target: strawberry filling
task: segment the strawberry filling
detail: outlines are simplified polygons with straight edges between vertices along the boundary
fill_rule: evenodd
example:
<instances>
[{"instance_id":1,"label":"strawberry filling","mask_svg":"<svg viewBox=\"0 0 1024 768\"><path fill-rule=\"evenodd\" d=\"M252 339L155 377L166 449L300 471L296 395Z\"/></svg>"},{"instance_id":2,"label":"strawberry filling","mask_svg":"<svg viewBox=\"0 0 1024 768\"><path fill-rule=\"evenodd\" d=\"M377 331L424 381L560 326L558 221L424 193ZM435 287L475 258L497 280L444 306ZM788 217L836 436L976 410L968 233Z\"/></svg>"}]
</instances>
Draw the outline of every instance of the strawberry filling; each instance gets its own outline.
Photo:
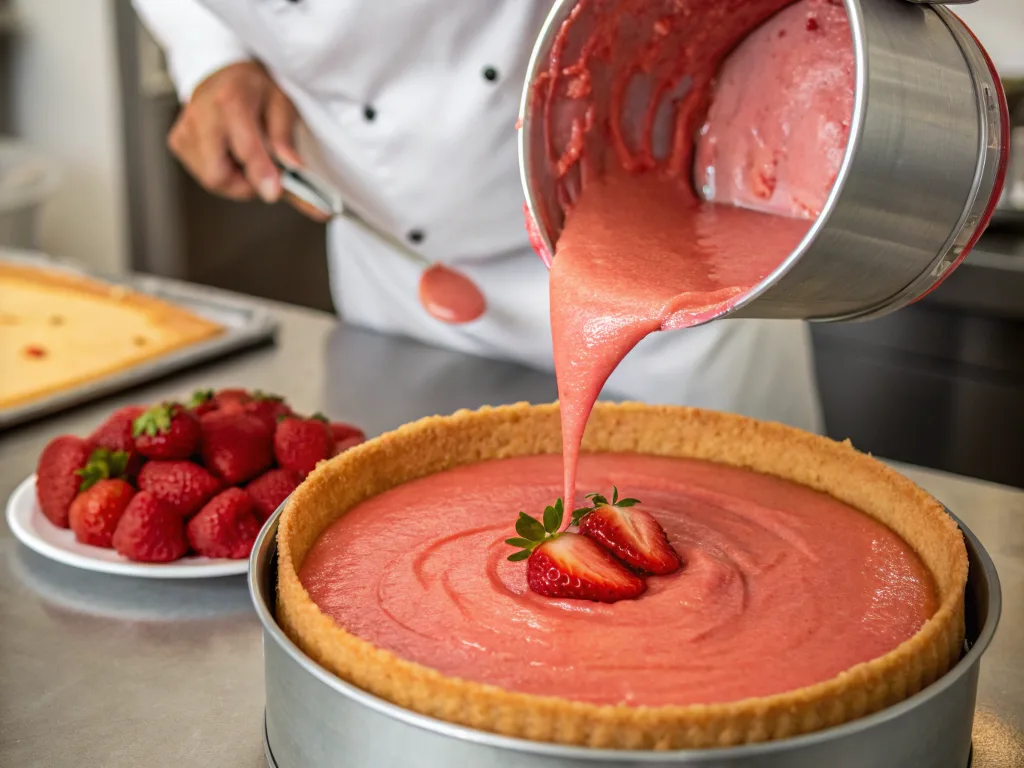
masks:
<instances>
[{"instance_id":1,"label":"strawberry filling","mask_svg":"<svg viewBox=\"0 0 1024 768\"><path fill-rule=\"evenodd\" d=\"M575 533L552 502L561 492L561 456L545 455L484 462L416 479L365 501L345 513L319 536L300 566L300 581L321 610L343 627L377 647L449 675L523 692L602 704L659 705L725 702L782 692L829 679L845 669L888 652L915 633L937 607L931 577L912 549L882 524L828 496L771 477L704 462L631 454L584 454L579 465L580 486L589 489L626 489L643 503L629 506L609 495L616 514L645 511L657 522L684 566L667 575L642 575L592 538ZM512 524L519 509L538 512L532 523L518 521L513 535ZM571 508L584 507L587 500L579 497Z\"/></svg>"}]
</instances>

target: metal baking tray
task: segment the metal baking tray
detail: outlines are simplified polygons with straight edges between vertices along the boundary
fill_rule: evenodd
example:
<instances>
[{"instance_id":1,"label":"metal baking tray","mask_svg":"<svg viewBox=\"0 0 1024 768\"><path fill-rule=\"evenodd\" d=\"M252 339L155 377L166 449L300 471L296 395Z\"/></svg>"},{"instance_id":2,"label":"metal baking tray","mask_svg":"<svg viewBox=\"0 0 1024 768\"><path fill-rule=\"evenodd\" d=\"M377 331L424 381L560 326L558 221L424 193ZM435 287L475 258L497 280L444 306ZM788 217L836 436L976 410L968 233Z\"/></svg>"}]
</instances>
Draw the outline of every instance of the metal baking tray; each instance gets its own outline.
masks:
<instances>
[{"instance_id":1,"label":"metal baking tray","mask_svg":"<svg viewBox=\"0 0 1024 768\"><path fill-rule=\"evenodd\" d=\"M150 295L191 311L224 327L225 331L216 337L181 348L115 373L24 404L0 410L0 431L48 415L151 381L189 367L274 340L278 325L272 315L255 300L225 291L152 276L136 275L109 277L85 270L68 261L31 252L0 249L0 262L67 272Z\"/></svg>"},{"instance_id":2,"label":"metal baking tray","mask_svg":"<svg viewBox=\"0 0 1024 768\"><path fill-rule=\"evenodd\" d=\"M514 739L437 720L403 709L341 680L305 655L285 634L276 621L277 550L275 541L281 508L267 522L254 545L249 568L249 588L263 631L266 702L263 745L271 768L341 768L347 766L422 768L587 768L821 768L826 765L847 768L964 768L972 764L972 730L981 659L995 632L1001 610L1001 590L993 562L974 534L958 520L968 552L970 567L965 597L966 637L963 657L948 673L912 697L892 707L839 726L791 738L727 748L659 752L592 749Z\"/></svg>"}]
</instances>

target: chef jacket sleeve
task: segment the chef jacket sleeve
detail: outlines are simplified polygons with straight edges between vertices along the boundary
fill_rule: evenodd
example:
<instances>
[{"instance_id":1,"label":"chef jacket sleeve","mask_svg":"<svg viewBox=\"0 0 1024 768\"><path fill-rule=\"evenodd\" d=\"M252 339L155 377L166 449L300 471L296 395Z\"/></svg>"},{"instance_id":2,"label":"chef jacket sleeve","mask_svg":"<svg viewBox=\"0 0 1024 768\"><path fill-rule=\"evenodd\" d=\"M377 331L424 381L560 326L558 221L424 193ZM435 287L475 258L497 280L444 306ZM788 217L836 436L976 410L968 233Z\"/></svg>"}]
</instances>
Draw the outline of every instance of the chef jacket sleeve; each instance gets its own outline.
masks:
<instances>
[{"instance_id":1,"label":"chef jacket sleeve","mask_svg":"<svg viewBox=\"0 0 1024 768\"><path fill-rule=\"evenodd\" d=\"M170 76L174 82L180 99L183 103L189 100L195 87L213 73L231 64L252 59L251 55L235 34L216 16L196 0L133 0L134 6L141 19L165 52Z\"/></svg>"}]
</instances>

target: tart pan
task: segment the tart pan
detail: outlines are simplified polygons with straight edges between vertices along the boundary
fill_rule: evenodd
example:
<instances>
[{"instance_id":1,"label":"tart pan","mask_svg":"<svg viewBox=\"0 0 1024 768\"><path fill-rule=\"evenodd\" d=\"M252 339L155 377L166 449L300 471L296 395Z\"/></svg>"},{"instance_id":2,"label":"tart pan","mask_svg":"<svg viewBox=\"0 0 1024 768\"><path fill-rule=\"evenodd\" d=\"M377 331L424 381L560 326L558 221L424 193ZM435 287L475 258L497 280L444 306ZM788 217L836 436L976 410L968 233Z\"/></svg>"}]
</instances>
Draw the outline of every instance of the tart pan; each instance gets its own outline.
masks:
<instances>
[{"instance_id":1,"label":"tart pan","mask_svg":"<svg viewBox=\"0 0 1024 768\"><path fill-rule=\"evenodd\" d=\"M651 752L571 747L504 737L426 717L390 703L341 680L305 655L286 635L275 619L279 509L264 527L254 547L249 568L250 593L263 628L266 702L265 739L267 758L272 768L479 768L486 765L507 768L579 768L590 765L612 768L699 766L706 768L819 768L825 764L851 768L962 768L970 763L972 725L981 659L994 634L1001 609L1000 583L990 557L970 530L960 522L970 562L965 600L966 639L963 657L945 676L899 704L840 726L792 738L728 748Z\"/></svg>"}]
</instances>

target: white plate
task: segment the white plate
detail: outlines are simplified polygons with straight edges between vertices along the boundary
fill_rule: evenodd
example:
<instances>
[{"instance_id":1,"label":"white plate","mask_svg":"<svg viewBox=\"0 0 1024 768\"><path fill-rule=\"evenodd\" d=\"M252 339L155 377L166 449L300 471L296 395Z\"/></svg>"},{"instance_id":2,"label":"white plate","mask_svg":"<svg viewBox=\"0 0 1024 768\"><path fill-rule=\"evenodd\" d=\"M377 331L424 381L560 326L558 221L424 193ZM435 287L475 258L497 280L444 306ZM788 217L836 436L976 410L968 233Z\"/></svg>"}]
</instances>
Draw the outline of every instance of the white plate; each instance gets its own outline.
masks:
<instances>
[{"instance_id":1,"label":"white plate","mask_svg":"<svg viewBox=\"0 0 1024 768\"><path fill-rule=\"evenodd\" d=\"M132 562L113 550L78 543L71 530L55 527L43 514L35 495L35 475L29 475L13 492L8 500L6 510L7 523L17 539L31 549L44 556L61 563L86 570L110 574L155 579L183 579L206 578L245 574L248 568L248 560L214 559L197 556L186 557L170 563L156 564Z\"/></svg>"}]
</instances>

